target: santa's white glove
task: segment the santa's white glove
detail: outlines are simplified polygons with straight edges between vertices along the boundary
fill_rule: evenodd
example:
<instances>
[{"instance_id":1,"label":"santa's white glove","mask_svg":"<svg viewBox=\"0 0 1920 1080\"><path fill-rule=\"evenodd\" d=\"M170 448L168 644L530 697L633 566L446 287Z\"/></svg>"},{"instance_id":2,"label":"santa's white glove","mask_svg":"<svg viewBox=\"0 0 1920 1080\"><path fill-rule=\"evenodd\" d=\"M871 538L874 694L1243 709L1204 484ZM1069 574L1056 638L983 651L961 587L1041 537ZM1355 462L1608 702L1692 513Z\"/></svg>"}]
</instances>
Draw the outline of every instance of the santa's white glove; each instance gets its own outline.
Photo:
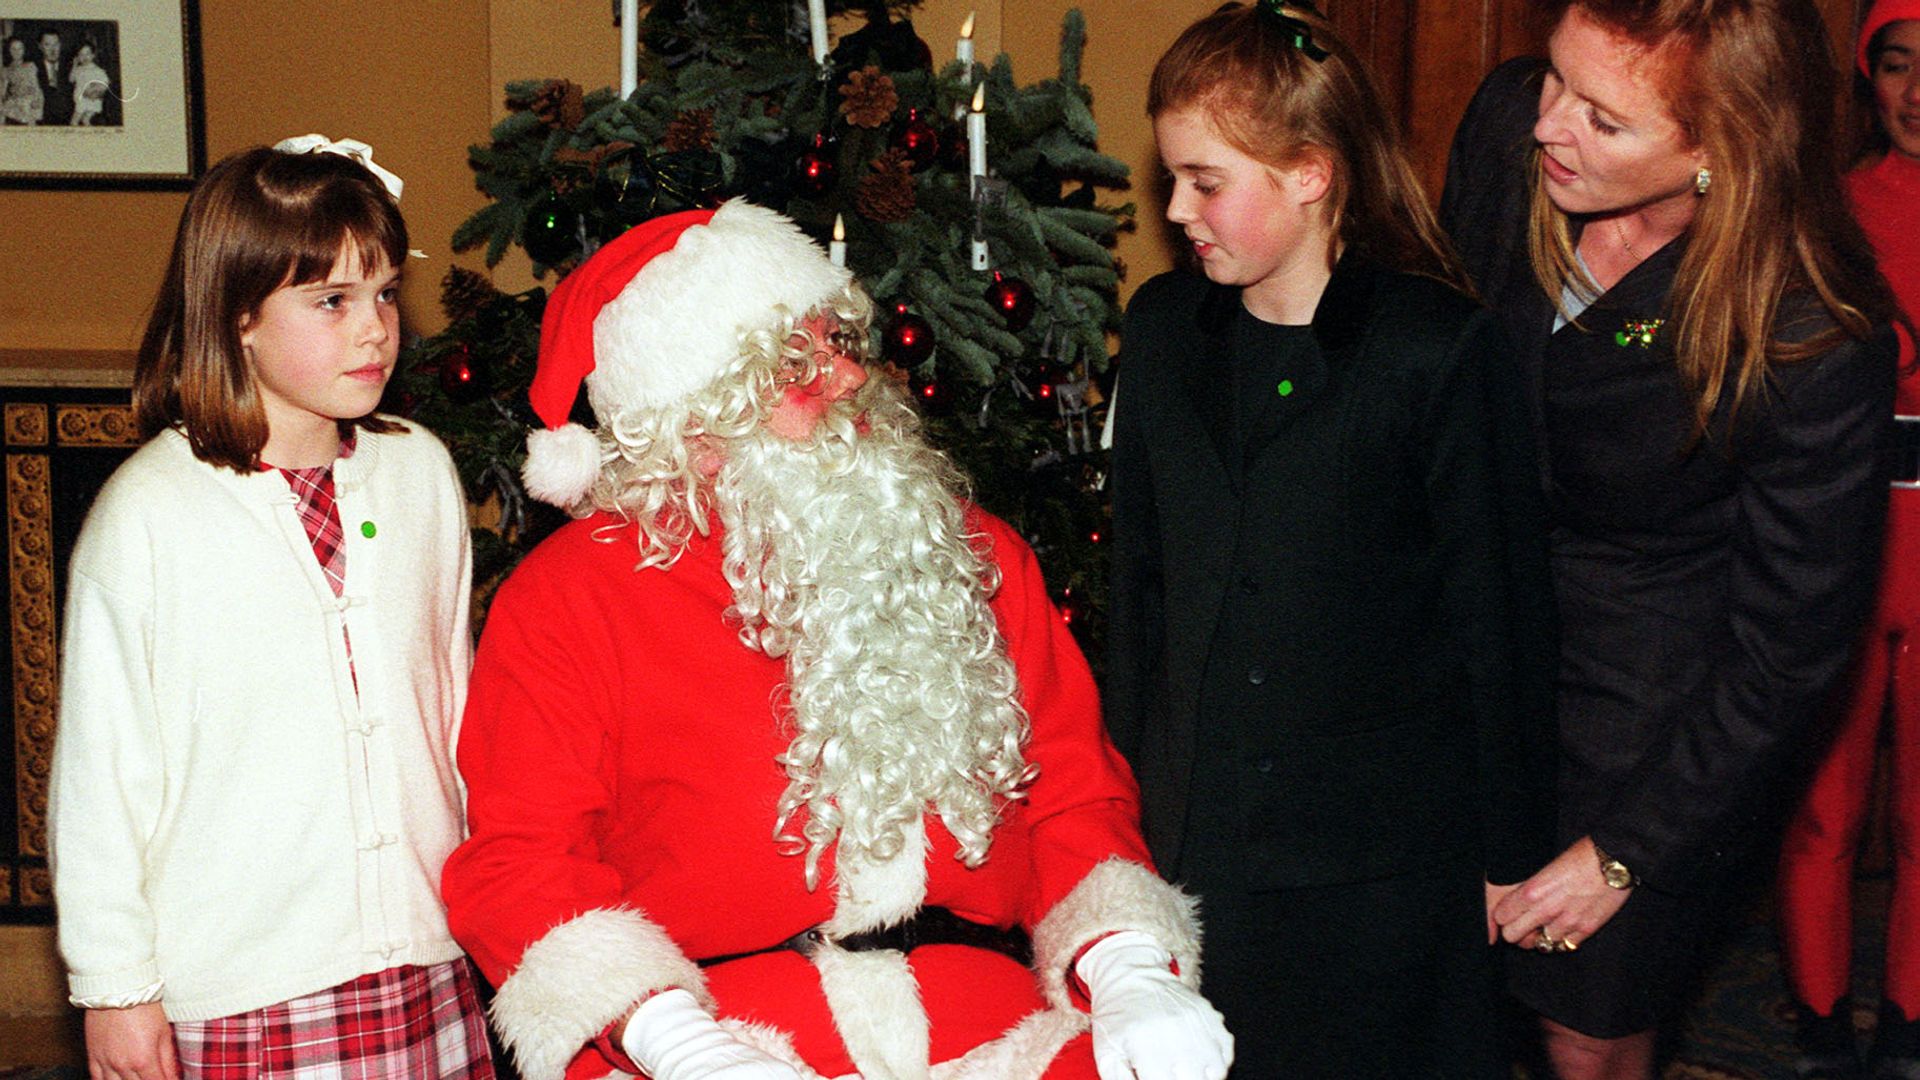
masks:
<instances>
[{"instance_id":1,"label":"santa's white glove","mask_svg":"<svg viewBox=\"0 0 1920 1080\"><path fill-rule=\"evenodd\" d=\"M1090 994L1093 1050L1100 1078L1109 1080L1223 1080L1233 1059L1233 1039L1220 1014L1197 992L1182 984L1172 971L1170 953L1149 935L1134 930L1109 935L1087 949L1074 967Z\"/></svg>"},{"instance_id":2,"label":"santa's white glove","mask_svg":"<svg viewBox=\"0 0 1920 1080\"><path fill-rule=\"evenodd\" d=\"M686 989L673 989L652 995L638 1007L621 1033L621 1047L651 1080L799 1080L799 1073L788 1065L737 1039L715 1021Z\"/></svg>"}]
</instances>

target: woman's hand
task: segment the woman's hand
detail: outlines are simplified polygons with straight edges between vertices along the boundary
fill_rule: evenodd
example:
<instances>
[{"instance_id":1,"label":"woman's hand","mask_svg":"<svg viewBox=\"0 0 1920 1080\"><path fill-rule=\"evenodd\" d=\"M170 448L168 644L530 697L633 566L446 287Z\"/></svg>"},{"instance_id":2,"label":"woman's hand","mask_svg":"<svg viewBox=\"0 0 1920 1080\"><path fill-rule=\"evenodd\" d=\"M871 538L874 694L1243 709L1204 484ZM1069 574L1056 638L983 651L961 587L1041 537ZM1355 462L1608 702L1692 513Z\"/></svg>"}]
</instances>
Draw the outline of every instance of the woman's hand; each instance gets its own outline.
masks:
<instances>
[{"instance_id":1,"label":"woman's hand","mask_svg":"<svg viewBox=\"0 0 1920 1080\"><path fill-rule=\"evenodd\" d=\"M1625 903L1632 890L1611 888L1602 874L1596 849L1590 837L1582 837L1530 878L1508 892L1494 907L1493 917L1506 941L1528 949L1541 943L1542 932L1552 941L1565 942L1569 952L1604 926Z\"/></svg>"},{"instance_id":2,"label":"woman's hand","mask_svg":"<svg viewBox=\"0 0 1920 1080\"><path fill-rule=\"evenodd\" d=\"M85 1011L84 1030L90 1080L178 1080L179 1073L172 1029L160 1004L154 1002L123 1009L90 1009Z\"/></svg>"},{"instance_id":3,"label":"woman's hand","mask_svg":"<svg viewBox=\"0 0 1920 1080\"><path fill-rule=\"evenodd\" d=\"M1487 937L1489 946L1498 943L1500 935L1500 926L1495 916L1496 909L1505 898L1519 887L1521 883L1506 885L1497 885L1487 880L1484 885L1486 901L1485 905Z\"/></svg>"}]
</instances>

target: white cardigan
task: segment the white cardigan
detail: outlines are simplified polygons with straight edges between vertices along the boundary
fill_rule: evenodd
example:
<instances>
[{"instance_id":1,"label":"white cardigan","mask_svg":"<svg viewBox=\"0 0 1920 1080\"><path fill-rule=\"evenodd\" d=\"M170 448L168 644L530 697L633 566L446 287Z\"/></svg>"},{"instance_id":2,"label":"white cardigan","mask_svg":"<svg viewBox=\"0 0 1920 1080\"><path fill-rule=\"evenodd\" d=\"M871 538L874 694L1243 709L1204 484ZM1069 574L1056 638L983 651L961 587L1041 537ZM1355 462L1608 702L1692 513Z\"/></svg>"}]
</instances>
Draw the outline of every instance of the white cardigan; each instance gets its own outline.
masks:
<instances>
[{"instance_id":1,"label":"white cardigan","mask_svg":"<svg viewBox=\"0 0 1920 1080\"><path fill-rule=\"evenodd\" d=\"M344 592L337 599L318 564L286 481L276 470L245 475L197 461L177 430L156 436L113 474L89 513L71 559L48 825L60 944L75 998L131 995L163 979L165 1012L172 1021L218 1018L286 1000L399 964L435 964L459 957L437 892L442 865L462 836L462 792L451 754L469 675L469 552L466 507L447 451L417 427L403 435L359 434L354 454L334 467L347 554ZM350 635L355 669L350 674L342 624Z\"/></svg>"}]
</instances>

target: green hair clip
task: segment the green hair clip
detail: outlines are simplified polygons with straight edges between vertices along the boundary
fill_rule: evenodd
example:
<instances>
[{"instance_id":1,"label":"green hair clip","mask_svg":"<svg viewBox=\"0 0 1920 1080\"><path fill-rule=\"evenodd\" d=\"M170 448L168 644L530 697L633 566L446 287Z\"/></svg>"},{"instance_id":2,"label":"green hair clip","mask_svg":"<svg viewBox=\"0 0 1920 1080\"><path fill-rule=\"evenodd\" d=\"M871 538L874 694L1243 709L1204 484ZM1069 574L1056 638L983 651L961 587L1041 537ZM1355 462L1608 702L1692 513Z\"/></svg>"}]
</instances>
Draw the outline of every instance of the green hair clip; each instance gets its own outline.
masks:
<instances>
[{"instance_id":1,"label":"green hair clip","mask_svg":"<svg viewBox=\"0 0 1920 1080\"><path fill-rule=\"evenodd\" d=\"M1291 45L1314 61L1319 62L1327 58L1330 53L1313 41L1312 28L1302 20L1286 13L1288 7L1318 15L1319 13L1308 0L1258 0L1256 9L1290 38Z\"/></svg>"}]
</instances>

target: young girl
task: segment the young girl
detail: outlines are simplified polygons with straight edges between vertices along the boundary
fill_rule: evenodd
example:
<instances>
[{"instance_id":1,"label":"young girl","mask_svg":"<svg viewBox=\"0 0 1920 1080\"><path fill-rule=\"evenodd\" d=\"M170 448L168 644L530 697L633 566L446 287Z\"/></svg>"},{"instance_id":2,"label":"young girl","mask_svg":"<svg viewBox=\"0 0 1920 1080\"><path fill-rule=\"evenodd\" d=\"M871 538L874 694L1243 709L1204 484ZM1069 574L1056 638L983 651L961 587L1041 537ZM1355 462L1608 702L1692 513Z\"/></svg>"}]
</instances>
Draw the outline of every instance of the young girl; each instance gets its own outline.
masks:
<instances>
[{"instance_id":1,"label":"young girl","mask_svg":"<svg viewBox=\"0 0 1920 1080\"><path fill-rule=\"evenodd\" d=\"M1364 69L1311 7L1272 3L1224 8L1192 25L1157 64L1147 105L1172 190L1166 216L1183 230L1200 269L1164 274L1141 287L1127 311L1114 444L1114 568L1108 722L1140 775L1149 841L1162 870L1200 893L1208 921L1205 987L1235 1035L1237 1075L1344 1078L1505 1076L1496 1030L1490 906L1550 855L1551 733L1544 578L1535 474L1518 383L1502 365L1503 337L1469 296Z\"/></svg>"},{"instance_id":2,"label":"young girl","mask_svg":"<svg viewBox=\"0 0 1920 1080\"><path fill-rule=\"evenodd\" d=\"M62 949L74 1002L85 1009L89 1064L95 1077L250 1077L262 1074L492 1077L472 974L447 929L437 890L440 867L461 836L461 794L449 754L469 672L469 560L465 506L447 453L430 434L373 413L397 357L399 269L408 251L395 177L374 168L365 145L306 136L297 152L252 148L217 164L190 197L136 368L133 408L147 443L111 477L92 508L70 560L60 713L50 790L49 839Z\"/></svg>"}]
</instances>

